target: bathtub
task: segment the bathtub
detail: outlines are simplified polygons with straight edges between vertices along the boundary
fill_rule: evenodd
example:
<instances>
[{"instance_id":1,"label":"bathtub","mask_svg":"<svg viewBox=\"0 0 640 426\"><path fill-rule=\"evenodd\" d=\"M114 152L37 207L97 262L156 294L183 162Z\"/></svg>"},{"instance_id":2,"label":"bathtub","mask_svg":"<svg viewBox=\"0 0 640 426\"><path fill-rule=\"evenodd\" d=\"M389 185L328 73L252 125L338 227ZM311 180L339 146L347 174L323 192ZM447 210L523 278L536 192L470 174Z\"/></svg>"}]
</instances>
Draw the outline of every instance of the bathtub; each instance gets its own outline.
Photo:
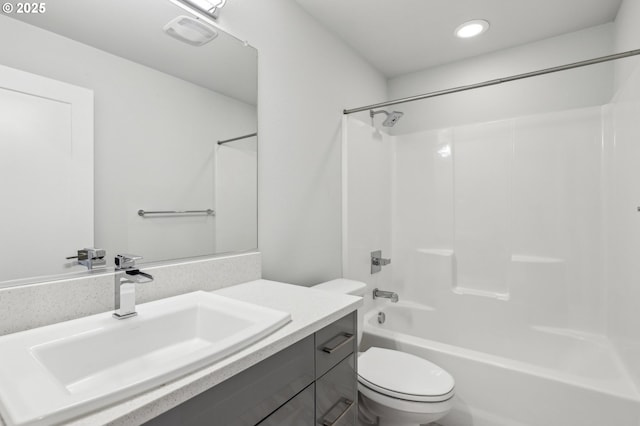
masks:
<instances>
[{"instance_id":1,"label":"bathtub","mask_svg":"<svg viewBox=\"0 0 640 426\"><path fill-rule=\"evenodd\" d=\"M453 411L438 423L444 426L640 426L640 395L610 343L605 337L580 333L573 330L547 327L516 327L512 325L487 324L480 320L463 323L447 317L445 313L422 305L400 302L369 311L365 316L363 328L364 333L361 350L374 346L401 350L424 358L437 364L453 375L456 381L456 399ZM385 322L380 324L377 317L381 311L385 317Z\"/></svg>"}]
</instances>

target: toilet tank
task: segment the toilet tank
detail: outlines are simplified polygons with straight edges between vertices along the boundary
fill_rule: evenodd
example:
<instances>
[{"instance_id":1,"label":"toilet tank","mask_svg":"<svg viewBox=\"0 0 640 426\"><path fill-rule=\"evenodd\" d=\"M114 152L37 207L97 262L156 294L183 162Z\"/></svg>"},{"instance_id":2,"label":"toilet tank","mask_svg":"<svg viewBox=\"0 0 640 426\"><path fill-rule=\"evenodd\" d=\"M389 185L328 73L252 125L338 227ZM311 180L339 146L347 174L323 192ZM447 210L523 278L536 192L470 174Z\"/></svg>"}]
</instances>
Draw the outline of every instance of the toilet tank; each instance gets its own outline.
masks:
<instances>
[{"instance_id":1,"label":"toilet tank","mask_svg":"<svg viewBox=\"0 0 640 426\"><path fill-rule=\"evenodd\" d=\"M319 290L364 297L367 285L364 282L341 278L317 284L311 288ZM360 308L357 313L357 342L359 348L363 333L363 312Z\"/></svg>"}]
</instances>

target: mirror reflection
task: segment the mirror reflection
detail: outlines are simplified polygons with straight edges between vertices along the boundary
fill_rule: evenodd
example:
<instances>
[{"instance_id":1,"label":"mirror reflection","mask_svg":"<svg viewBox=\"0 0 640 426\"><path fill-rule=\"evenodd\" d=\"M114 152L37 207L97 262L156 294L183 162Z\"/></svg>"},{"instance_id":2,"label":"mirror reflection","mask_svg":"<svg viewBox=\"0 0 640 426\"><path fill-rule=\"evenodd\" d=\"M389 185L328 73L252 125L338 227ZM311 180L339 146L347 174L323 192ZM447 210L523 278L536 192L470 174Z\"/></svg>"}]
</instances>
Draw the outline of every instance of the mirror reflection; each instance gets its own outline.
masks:
<instances>
[{"instance_id":1,"label":"mirror reflection","mask_svg":"<svg viewBox=\"0 0 640 426\"><path fill-rule=\"evenodd\" d=\"M66 259L86 247L104 248L109 265L116 253L142 254L146 263L252 249L257 245L257 51L209 22L203 21L167 0L58 0L47 3L46 13L0 15L0 177L2 181L0 219L2 229L0 286L15 285L88 270L75 259Z\"/></svg>"}]
</instances>

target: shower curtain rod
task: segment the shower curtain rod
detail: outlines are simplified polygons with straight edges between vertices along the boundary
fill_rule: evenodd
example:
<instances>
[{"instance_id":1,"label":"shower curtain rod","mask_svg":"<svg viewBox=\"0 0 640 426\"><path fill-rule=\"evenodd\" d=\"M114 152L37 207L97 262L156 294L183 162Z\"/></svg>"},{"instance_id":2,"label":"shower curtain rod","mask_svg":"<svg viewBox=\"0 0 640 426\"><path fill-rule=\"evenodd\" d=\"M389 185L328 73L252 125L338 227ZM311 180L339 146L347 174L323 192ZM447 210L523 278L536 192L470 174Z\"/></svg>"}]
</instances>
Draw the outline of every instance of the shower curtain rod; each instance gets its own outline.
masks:
<instances>
[{"instance_id":1,"label":"shower curtain rod","mask_svg":"<svg viewBox=\"0 0 640 426\"><path fill-rule=\"evenodd\" d=\"M252 137L257 136L257 133L251 133L253 134L249 134L233 138L224 140L220 140L217 142L219 146L220 145L225 144L227 143Z\"/></svg>"},{"instance_id":2,"label":"shower curtain rod","mask_svg":"<svg viewBox=\"0 0 640 426\"><path fill-rule=\"evenodd\" d=\"M616 54L609 55L573 63L511 76L453 88L431 92L428 93L370 105L357 108L343 110L343 114L347 115L354 113L410 102L441 96L454 93L486 87L537 76L586 66L615 60L633 56L640 55L640 49L636 49Z\"/></svg>"}]
</instances>

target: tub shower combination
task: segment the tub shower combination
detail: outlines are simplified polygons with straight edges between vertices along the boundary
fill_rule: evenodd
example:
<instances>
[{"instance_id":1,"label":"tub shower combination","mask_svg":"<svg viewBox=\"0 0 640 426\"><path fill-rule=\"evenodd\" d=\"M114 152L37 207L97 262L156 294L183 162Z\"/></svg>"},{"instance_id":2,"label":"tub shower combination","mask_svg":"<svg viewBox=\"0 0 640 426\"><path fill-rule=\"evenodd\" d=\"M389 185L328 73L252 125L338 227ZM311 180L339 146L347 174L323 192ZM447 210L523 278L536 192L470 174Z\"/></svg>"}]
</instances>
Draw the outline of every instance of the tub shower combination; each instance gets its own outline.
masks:
<instances>
[{"instance_id":1,"label":"tub shower combination","mask_svg":"<svg viewBox=\"0 0 640 426\"><path fill-rule=\"evenodd\" d=\"M623 191L633 147L640 133L637 119L640 102L631 85L621 88L607 105L590 105L440 127L402 133L402 122L421 110L404 105L405 114L393 110L393 136L379 130L374 113L360 121L350 114L461 91L455 89L347 111L343 125L344 277L366 281L371 293L380 288L399 294L399 299L367 297L362 352L372 347L395 349L422 357L449 372L455 379L455 404L453 410L437 423L443 426L640 426L640 339L619 338L625 317L618 310L629 309L620 282L628 281L631 257L623 250L630 245L624 224L638 200ZM370 271L368 252L379 248L394 261L380 271ZM455 104L449 101L427 108L442 110ZM633 78L640 88L640 72L637 68Z\"/></svg>"}]
</instances>

